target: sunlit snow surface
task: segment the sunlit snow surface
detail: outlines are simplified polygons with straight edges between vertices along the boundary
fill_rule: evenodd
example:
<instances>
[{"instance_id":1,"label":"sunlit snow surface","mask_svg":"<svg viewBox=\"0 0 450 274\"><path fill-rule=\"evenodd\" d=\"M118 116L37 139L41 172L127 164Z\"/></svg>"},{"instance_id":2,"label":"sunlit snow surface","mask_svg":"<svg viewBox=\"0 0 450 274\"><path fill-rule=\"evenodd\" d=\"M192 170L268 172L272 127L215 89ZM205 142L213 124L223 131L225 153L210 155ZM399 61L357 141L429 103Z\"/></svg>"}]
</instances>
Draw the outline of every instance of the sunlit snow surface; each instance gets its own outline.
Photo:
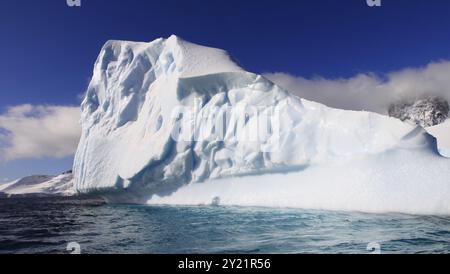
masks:
<instances>
[{"instance_id":1,"label":"sunlit snow surface","mask_svg":"<svg viewBox=\"0 0 450 274\"><path fill-rule=\"evenodd\" d=\"M234 63L226 52L191 44L171 35L170 39L159 39L149 43L110 41L104 46L96 63L92 79L82 105L82 136L75 159L74 169L75 187L80 192L98 192L113 202L188 204L209 204L217 197L222 204L277 206L381 212L388 211L427 214L450 214L450 161L439 155L435 140L425 130L386 116L368 112L349 111L334 109L296 97L261 76L247 72ZM261 113L268 113L275 108L277 112L270 121L270 127L274 134L251 143L234 139L236 131L252 131L254 125L262 122L258 115L248 115L242 123L238 116L231 116L226 125L224 139L193 139L195 131L213 135L218 129L193 117L194 132L190 132L186 127L178 128L172 112L179 106L193 109L194 114L212 113L218 110L258 107ZM187 140L175 142L172 135L176 128Z\"/></svg>"},{"instance_id":2,"label":"sunlit snow surface","mask_svg":"<svg viewBox=\"0 0 450 274\"><path fill-rule=\"evenodd\" d=\"M283 174L274 174L215 180L202 183L193 183L180 189L170 196L154 197L148 202L152 204L192 205L211 204L213 198L220 197L220 205L262 206L355 211L378 213L389 212L398 212L416 214L437 214L448 215L450 211L450 187L448 173L440 171L448 168L448 160L427 151L413 151L400 149L379 155L355 159L351 159L336 163L313 165L302 171ZM415 161L410 161L412 157L417 157Z\"/></svg>"},{"instance_id":3,"label":"sunlit snow surface","mask_svg":"<svg viewBox=\"0 0 450 274\"><path fill-rule=\"evenodd\" d=\"M450 119L445 122L439 125L433 126L434 127L427 128L427 131L436 138L438 143L438 147L440 154L446 157L450 158Z\"/></svg>"}]
</instances>

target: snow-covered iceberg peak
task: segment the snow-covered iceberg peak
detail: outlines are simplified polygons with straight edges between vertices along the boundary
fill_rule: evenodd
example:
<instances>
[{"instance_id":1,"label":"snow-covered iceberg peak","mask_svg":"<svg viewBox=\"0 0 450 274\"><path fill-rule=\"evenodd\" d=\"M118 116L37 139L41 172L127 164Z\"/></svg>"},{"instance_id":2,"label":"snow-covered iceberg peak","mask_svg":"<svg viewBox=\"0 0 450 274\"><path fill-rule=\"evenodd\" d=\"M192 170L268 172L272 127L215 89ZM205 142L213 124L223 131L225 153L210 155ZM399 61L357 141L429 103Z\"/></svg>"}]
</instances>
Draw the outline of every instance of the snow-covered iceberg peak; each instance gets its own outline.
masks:
<instances>
[{"instance_id":1,"label":"snow-covered iceberg peak","mask_svg":"<svg viewBox=\"0 0 450 274\"><path fill-rule=\"evenodd\" d=\"M261 76L247 72L235 63L226 52L189 43L175 36L146 43L110 41L105 44L95 65L93 76L82 105L82 135L74 163L75 188L80 192L100 192L112 201L144 203L152 198L170 195L187 184L221 178L270 173L301 173L313 166L331 165L357 159L373 158L395 150L428 151L433 159L439 158L435 151L435 140L422 129L393 118L372 113L340 110L304 100L292 95ZM363 178L349 178L349 180L360 180ZM401 163L393 162L392 166Z\"/></svg>"}]
</instances>

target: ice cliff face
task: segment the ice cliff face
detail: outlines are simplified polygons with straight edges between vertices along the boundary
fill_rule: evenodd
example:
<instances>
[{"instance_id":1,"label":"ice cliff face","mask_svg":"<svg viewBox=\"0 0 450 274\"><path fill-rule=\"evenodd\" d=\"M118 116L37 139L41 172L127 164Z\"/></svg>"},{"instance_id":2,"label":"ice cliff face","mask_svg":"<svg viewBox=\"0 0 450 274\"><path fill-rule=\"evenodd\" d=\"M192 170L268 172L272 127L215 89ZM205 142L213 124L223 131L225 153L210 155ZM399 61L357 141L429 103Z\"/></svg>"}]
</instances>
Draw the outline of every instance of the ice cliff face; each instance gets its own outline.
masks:
<instances>
[{"instance_id":1,"label":"ice cliff face","mask_svg":"<svg viewBox=\"0 0 450 274\"><path fill-rule=\"evenodd\" d=\"M421 99L411 103L401 103L392 105L389 109L389 115L400 119L403 121L407 121L421 126L425 128L437 125L442 123L448 118L449 112L449 105L447 101L441 98L435 97L431 97L429 98Z\"/></svg>"},{"instance_id":2,"label":"ice cliff face","mask_svg":"<svg viewBox=\"0 0 450 274\"><path fill-rule=\"evenodd\" d=\"M438 149L440 154L445 157L450 158L450 119L449 119L444 122L440 124L427 128L426 131L437 139Z\"/></svg>"},{"instance_id":3,"label":"ice cliff face","mask_svg":"<svg viewBox=\"0 0 450 274\"><path fill-rule=\"evenodd\" d=\"M234 63L227 53L221 50L203 47L186 42L175 36L165 39L159 39L149 43L110 41L103 47L95 65L93 76L82 105L82 135L74 162L74 180L77 191L84 193L99 192L111 201L144 203L155 197L169 196L187 184L222 178L239 177L271 173L301 174L313 167L343 163L352 160L372 158L399 150L428 151L433 159L441 158L439 166L450 164L435 153L436 141L422 129L393 118L372 113L349 111L334 109L296 97L259 75L247 72ZM390 165L402 164L402 160L395 158ZM402 165L402 169L407 175L409 167ZM365 180L363 176L347 180ZM211 195L220 196L219 192Z\"/></svg>"}]
</instances>

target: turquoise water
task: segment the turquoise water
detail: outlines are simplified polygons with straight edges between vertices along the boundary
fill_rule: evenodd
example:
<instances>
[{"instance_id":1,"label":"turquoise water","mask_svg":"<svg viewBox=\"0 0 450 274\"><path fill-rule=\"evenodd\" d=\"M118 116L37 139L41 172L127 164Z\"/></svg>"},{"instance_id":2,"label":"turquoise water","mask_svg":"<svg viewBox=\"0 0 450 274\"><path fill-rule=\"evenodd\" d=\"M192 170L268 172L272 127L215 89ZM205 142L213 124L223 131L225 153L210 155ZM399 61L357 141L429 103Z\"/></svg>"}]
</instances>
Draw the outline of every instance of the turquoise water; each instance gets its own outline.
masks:
<instances>
[{"instance_id":1,"label":"turquoise water","mask_svg":"<svg viewBox=\"0 0 450 274\"><path fill-rule=\"evenodd\" d=\"M68 243L75 242L79 244L81 253L370 253L367 249L369 242L380 246L380 253L450 253L450 217L418 216L395 214L369 214L288 209L224 207L201 206L195 207L108 205L94 202L61 199L41 200L25 199L27 200L0 200L0 253L69 253L66 249Z\"/></svg>"}]
</instances>

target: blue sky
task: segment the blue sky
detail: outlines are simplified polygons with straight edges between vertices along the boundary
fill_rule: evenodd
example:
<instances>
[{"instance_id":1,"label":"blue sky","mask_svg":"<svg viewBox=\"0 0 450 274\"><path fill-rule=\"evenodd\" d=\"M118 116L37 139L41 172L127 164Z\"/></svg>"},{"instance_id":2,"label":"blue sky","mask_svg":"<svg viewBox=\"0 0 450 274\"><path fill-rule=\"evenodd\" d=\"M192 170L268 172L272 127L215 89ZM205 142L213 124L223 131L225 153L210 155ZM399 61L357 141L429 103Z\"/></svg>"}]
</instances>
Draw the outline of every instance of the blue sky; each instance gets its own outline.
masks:
<instances>
[{"instance_id":1,"label":"blue sky","mask_svg":"<svg viewBox=\"0 0 450 274\"><path fill-rule=\"evenodd\" d=\"M64 0L3 0L0 12L0 57L2 61L0 68L0 114L6 112L8 107L25 104L38 105L77 105L81 102L79 97L86 89L95 59L102 45L109 39L147 41L176 34L191 42L225 49L233 55L244 68L257 73L272 72L284 72L309 78L319 75L328 78L351 77L362 72L372 72L379 75L409 67L423 66L433 61L450 60L450 0L382 0L382 7L369 8L364 0L295 0L287 1L245 0L168 0L158 1L136 0L83 0L80 8L69 8ZM61 159L42 157L38 159L23 158L0 163L0 180L38 173L56 173L70 168L72 156Z\"/></svg>"}]
</instances>

